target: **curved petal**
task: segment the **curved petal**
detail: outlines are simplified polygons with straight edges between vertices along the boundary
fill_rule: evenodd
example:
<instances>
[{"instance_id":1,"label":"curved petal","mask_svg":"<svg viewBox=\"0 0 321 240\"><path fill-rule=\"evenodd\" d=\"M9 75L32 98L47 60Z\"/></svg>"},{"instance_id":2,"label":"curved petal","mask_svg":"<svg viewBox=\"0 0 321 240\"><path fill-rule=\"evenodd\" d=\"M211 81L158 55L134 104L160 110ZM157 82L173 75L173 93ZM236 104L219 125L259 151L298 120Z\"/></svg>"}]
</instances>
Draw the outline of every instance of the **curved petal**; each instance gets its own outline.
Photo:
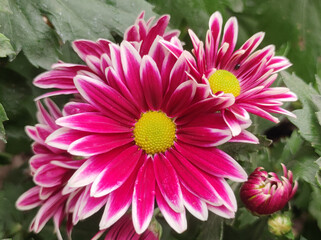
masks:
<instances>
[{"instance_id":1,"label":"curved petal","mask_svg":"<svg viewBox=\"0 0 321 240\"><path fill-rule=\"evenodd\" d=\"M192 215L199 219L203 221L206 221L208 217L208 210L205 202L198 197L193 194L187 190L183 185L182 188L182 192L184 203L185 206Z\"/></svg>"},{"instance_id":2,"label":"curved petal","mask_svg":"<svg viewBox=\"0 0 321 240\"><path fill-rule=\"evenodd\" d=\"M151 158L148 158L140 169L137 176L134 189L132 205L132 214L133 224L136 231L139 234L143 233L148 227L153 215L155 198L155 178L152 160Z\"/></svg>"},{"instance_id":3,"label":"curved petal","mask_svg":"<svg viewBox=\"0 0 321 240\"><path fill-rule=\"evenodd\" d=\"M91 190L91 196L100 197L106 195L116 189L120 187L128 178L135 168L142 153L142 150L139 150L137 146L135 145L129 147L120 153L108 162L103 171L98 175L93 183Z\"/></svg>"},{"instance_id":4,"label":"curved petal","mask_svg":"<svg viewBox=\"0 0 321 240\"><path fill-rule=\"evenodd\" d=\"M133 141L132 135L131 133L129 134L123 133L121 134L95 134L86 136L77 140L70 144L69 149L68 147L68 152L76 156L91 156L107 152L114 149L129 143Z\"/></svg>"},{"instance_id":5,"label":"curved petal","mask_svg":"<svg viewBox=\"0 0 321 240\"><path fill-rule=\"evenodd\" d=\"M116 120L124 123L133 122L139 115L135 107L117 91L111 87L99 81L89 77L85 76L79 76L79 75L74 78L75 85L82 96L89 102L99 109L109 117L114 118L118 117Z\"/></svg>"},{"instance_id":6,"label":"curved petal","mask_svg":"<svg viewBox=\"0 0 321 240\"><path fill-rule=\"evenodd\" d=\"M195 167L182 156L174 150L166 151L165 155L170 162L173 166L176 171L182 185L186 187L190 192L199 197L212 204L217 205L221 204L221 201L217 195L216 191L213 187L198 169Z\"/></svg>"},{"instance_id":7,"label":"curved petal","mask_svg":"<svg viewBox=\"0 0 321 240\"><path fill-rule=\"evenodd\" d=\"M130 132L132 131L129 127L125 126L118 122L109 118L108 118L96 113L88 112L90 113L81 113L60 118L56 121L56 124L73 129L83 131L95 133L119 133Z\"/></svg>"},{"instance_id":8,"label":"curved petal","mask_svg":"<svg viewBox=\"0 0 321 240\"><path fill-rule=\"evenodd\" d=\"M87 135L88 135L88 133L70 129L66 128L61 128L51 133L46 139L46 144L47 144L52 147L55 148L66 150L68 149L71 143Z\"/></svg>"},{"instance_id":9,"label":"curved petal","mask_svg":"<svg viewBox=\"0 0 321 240\"><path fill-rule=\"evenodd\" d=\"M184 206L183 202L182 193L178 177L173 167L170 163L168 159L162 154L156 154L154 157L154 167L155 175L157 182L159 188L163 197L172 209L177 212L181 212L184 210Z\"/></svg>"},{"instance_id":10,"label":"curved petal","mask_svg":"<svg viewBox=\"0 0 321 240\"><path fill-rule=\"evenodd\" d=\"M191 146L180 142L181 143L175 143L175 148L192 163L199 168L208 173L215 176L224 178L228 178L233 181L240 182L247 180L247 175L243 168L231 157L227 154L220 150L215 148L203 148Z\"/></svg>"},{"instance_id":11,"label":"curved petal","mask_svg":"<svg viewBox=\"0 0 321 240\"><path fill-rule=\"evenodd\" d=\"M42 204L42 200L39 198L40 188L39 186L35 186L24 193L20 196L16 202L16 208L20 210L29 210L34 208Z\"/></svg>"},{"instance_id":12,"label":"curved petal","mask_svg":"<svg viewBox=\"0 0 321 240\"><path fill-rule=\"evenodd\" d=\"M123 41L121 44L120 49L122 66L125 79L127 85L129 90L136 101L141 108L145 110L147 109L147 106L145 101L144 94L141 84L140 75L139 70L140 72L141 58L137 51L129 42Z\"/></svg>"},{"instance_id":13,"label":"curved petal","mask_svg":"<svg viewBox=\"0 0 321 240\"><path fill-rule=\"evenodd\" d=\"M104 229L110 227L115 223L126 213L130 206L132 202L135 181L136 181L138 171L141 166L146 160L146 155L142 155L140 160L136 167L136 168L130 176L125 182L125 183L115 190L110 193L105 208L104 212L99 225L100 229Z\"/></svg>"},{"instance_id":14,"label":"curved petal","mask_svg":"<svg viewBox=\"0 0 321 240\"><path fill-rule=\"evenodd\" d=\"M156 187L156 196L157 204L160 210L168 224L177 232L180 233L184 232L187 228L187 223L185 210L182 212L177 213L170 207L164 199L158 187Z\"/></svg>"},{"instance_id":15,"label":"curved petal","mask_svg":"<svg viewBox=\"0 0 321 240\"><path fill-rule=\"evenodd\" d=\"M163 95L162 83L160 74L156 64L154 60L150 57L146 55L146 56L143 57L142 62L140 68L140 76L142 87L146 101L147 104L150 109L154 110L158 110L160 107L162 103Z\"/></svg>"},{"instance_id":16,"label":"curved petal","mask_svg":"<svg viewBox=\"0 0 321 240\"><path fill-rule=\"evenodd\" d=\"M69 180L68 182L68 186L70 187L77 188L88 185L89 184L93 182L97 177L105 168L108 164L110 162L129 146L124 146L126 147L121 147L111 151L104 154L101 154L88 158L85 162L73 175Z\"/></svg>"}]
</instances>

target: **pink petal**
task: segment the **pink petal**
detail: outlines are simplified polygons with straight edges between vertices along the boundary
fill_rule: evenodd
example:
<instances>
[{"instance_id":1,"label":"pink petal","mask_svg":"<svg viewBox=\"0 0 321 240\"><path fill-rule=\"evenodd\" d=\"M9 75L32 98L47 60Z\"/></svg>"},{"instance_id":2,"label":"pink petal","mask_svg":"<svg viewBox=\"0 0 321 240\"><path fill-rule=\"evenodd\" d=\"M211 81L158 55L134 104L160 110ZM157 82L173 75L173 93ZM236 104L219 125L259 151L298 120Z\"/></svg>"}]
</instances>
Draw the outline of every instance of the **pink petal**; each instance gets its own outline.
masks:
<instances>
[{"instance_id":1,"label":"pink petal","mask_svg":"<svg viewBox=\"0 0 321 240\"><path fill-rule=\"evenodd\" d=\"M175 90L181 83L186 81L187 80L187 76L185 72L187 70L187 66L183 57L179 57L181 58L178 58L171 70L169 77L169 81L167 86L167 89L164 89L166 93L166 98L165 96L164 102L167 102L170 97Z\"/></svg>"},{"instance_id":2,"label":"pink petal","mask_svg":"<svg viewBox=\"0 0 321 240\"><path fill-rule=\"evenodd\" d=\"M136 110L131 103L126 100L120 93L109 86L101 82L91 78L84 76L76 76L74 79L75 84L81 95L89 102L99 109L104 113L113 118L118 118L115 120L127 123L128 121L131 122L139 115Z\"/></svg>"},{"instance_id":3,"label":"pink petal","mask_svg":"<svg viewBox=\"0 0 321 240\"><path fill-rule=\"evenodd\" d=\"M111 161L121 153L121 151L126 149L126 147L121 147L119 148L111 151L104 154L101 154L88 158L84 163L73 175L69 180L68 182L68 186L75 188L79 188L80 187L85 186L93 182L99 174L103 171L110 161Z\"/></svg>"},{"instance_id":4,"label":"pink petal","mask_svg":"<svg viewBox=\"0 0 321 240\"><path fill-rule=\"evenodd\" d=\"M118 133L131 132L132 130L128 127L127 127L116 121L96 113L90 113L92 112L88 113L81 113L73 115L60 118L56 121L57 124L61 126L71 128L77 130L90 132L95 133Z\"/></svg>"},{"instance_id":5,"label":"pink petal","mask_svg":"<svg viewBox=\"0 0 321 240\"><path fill-rule=\"evenodd\" d=\"M220 216L225 218L230 219L235 217L235 212L230 210L223 205L219 206L215 206L211 205L208 204L207 206L209 211L210 211Z\"/></svg>"},{"instance_id":6,"label":"pink petal","mask_svg":"<svg viewBox=\"0 0 321 240\"><path fill-rule=\"evenodd\" d=\"M68 149L70 144L75 141L87 135L88 135L88 133L70 129L66 128L61 128L51 133L46 139L46 144L47 144L52 147L60 149L66 150Z\"/></svg>"},{"instance_id":7,"label":"pink petal","mask_svg":"<svg viewBox=\"0 0 321 240\"><path fill-rule=\"evenodd\" d=\"M77 94L78 92L78 90L76 89L72 89L68 90L62 90L54 91L47 93L41 95L34 99L34 101L37 101L42 99L45 98L56 96L62 95Z\"/></svg>"},{"instance_id":8,"label":"pink petal","mask_svg":"<svg viewBox=\"0 0 321 240\"><path fill-rule=\"evenodd\" d=\"M99 198L90 197L90 186L87 186L84 192L80 202L80 206L78 211L78 215L80 219L85 219L91 216L102 208L106 203L108 199L106 196Z\"/></svg>"},{"instance_id":9,"label":"pink petal","mask_svg":"<svg viewBox=\"0 0 321 240\"><path fill-rule=\"evenodd\" d=\"M40 188L39 186L35 186L24 193L20 196L16 202L16 208L20 210L29 210L34 208L42 204L42 202L39 197Z\"/></svg>"},{"instance_id":10,"label":"pink petal","mask_svg":"<svg viewBox=\"0 0 321 240\"><path fill-rule=\"evenodd\" d=\"M124 133L120 134L95 134L86 136L75 141L69 146L68 151L70 153L73 155L78 156L91 156L107 152L114 149L124 145L133 141L132 134L133 133Z\"/></svg>"},{"instance_id":11,"label":"pink petal","mask_svg":"<svg viewBox=\"0 0 321 240\"><path fill-rule=\"evenodd\" d=\"M146 156L147 155L143 154L136 167L136 168L122 186L110 193L108 199L104 212L99 225L101 229L107 228L111 226L123 216L129 208L132 202L132 198L134 189L134 183L135 183L138 171L143 163L146 161Z\"/></svg>"},{"instance_id":12,"label":"pink petal","mask_svg":"<svg viewBox=\"0 0 321 240\"><path fill-rule=\"evenodd\" d=\"M182 191L184 203L185 206L192 215L199 219L203 221L206 221L208 217L208 212L207 207L205 202L198 197L193 194L187 190L183 185L182 187Z\"/></svg>"},{"instance_id":13,"label":"pink petal","mask_svg":"<svg viewBox=\"0 0 321 240\"><path fill-rule=\"evenodd\" d=\"M155 175L157 182L159 188L163 197L172 209L177 212L182 212L184 209L182 194L179 180L175 170L167 158L162 154L156 154L154 157L154 167Z\"/></svg>"},{"instance_id":14,"label":"pink petal","mask_svg":"<svg viewBox=\"0 0 321 240\"><path fill-rule=\"evenodd\" d=\"M47 111L43 106L40 101L37 101L36 104L40 114L42 120L44 120L44 124L45 124L51 127L51 129L56 129L57 127L56 123L55 125L55 120Z\"/></svg>"},{"instance_id":15,"label":"pink petal","mask_svg":"<svg viewBox=\"0 0 321 240\"><path fill-rule=\"evenodd\" d=\"M35 218L33 229L36 232L34 233L39 233L44 226L49 220L57 211L60 204L65 201L66 197L61 195L62 194L58 193L56 195L51 197L49 200L45 202L39 210Z\"/></svg>"},{"instance_id":16,"label":"pink petal","mask_svg":"<svg viewBox=\"0 0 321 240\"><path fill-rule=\"evenodd\" d=\"M97 43L89 40L77 40L72 43L72 46L74 50L84 62L85 61L88 56L94 56L98 58L104 53Z\"/></svg>"},{"instance_id":17,"label":"pink petal","mask_svg":"<svg viewBox=\"0 0 321 240\"><path fill-rule=\"evenodd\" d=\"M168 116L172 116L174 117L176 116L185 109L184 107L189 105L192 101L196 91L196 83L190 80L186 81L179 85L171 95L171 96L167 102L167 104L165 110Z\"/></svg>"},{"instance_id":18,"label":"pink petal","mask_svg":"<svg viewBox=\"0 0 321 240\"><path fill-rule=\"evenodd\" d=\"M51 187L56 186L62 183L63 181L64 176L68 171L67 169L61 168L56 166L52 164L48 164L38 168L38 169L35 173L34 178L34 182L39 185L45 187Z\"/></svg>"},{"instance_id":19,"label":"pink petal","mask_svg":"<svg viewBox=\"0 0 321 240\"><path fill-rule=\"evenodd\" d=\"M211 175L206 175L207 180L209 181L216 191L217 193L220 197L223 202L224 205L230 210L235 212L237 209L237 205L235 196L233 191L229 185L223 178L219 178Z\"/></svg>"},{"instance_id":20,"label":"pink petal","mask_svg":"<svg viewBox=\"0 0 321 240\"><path fill-rule=\"evenodd\" d=\"M98 175L93 184L91 190L91 195L95 197L100 197L106 195L116 189L120 187L128 178L135 168L142 153L142 150L139 150L136 145L129 147L117 155L119 156L112 158L105 167L103 171Z\"/></svg>"},{"instance_id":21,"label":"pink petal","mask_svg":"<svg viewBox=\"0 0 321 240\"><path fill-rule=\"evenodd\" d=\"M162 102L163 94L162 83L160 74L156 64L152 58L147 55L143 57L140 69L140 76L142 87L148 107L153 110L158 110L160 107Z\"/></svg>"},{"instance_id":22,"label":"pink petal","mask_svg":"<svg viewBox=\"0 0 321 240\"><path fill-rule=\"evenodd\" d=\"M221 45L225 44L223 43L228 43L229 47L222 60L223 62L224 63L220 65L223 66L224 66L233 52L237 41L238 31L238 27L237 20L235 17L231 17L226 23L224 28L224 32Z\"/></svg>"},{"instance_id":23,"label":"pink petal","mask_svg":"<svg viewBox=\"0 0 321 240\"><path fill-rule=\"evenodd\" d=\"M160 43L166 48L177 58L179 58L183 51L183 50L174 44L168 41L162 40L160 40Z\"/></svg>"},{"instance_id":24,"label":"pink petal","mask_svg":"<svg viewBox=\"0 0 321 240\"><path fill-rule=\"evenodd\" d=\"M129 43L125 41L123 41L120 49L122 66L127 85L129 90L136 101L142 109L147 110L147 106L144 97L143 89L142 89L140 77L140 72L141 58L139 54L135 48Z\"/></svg>"},{"instance_id":25,"label":"pink petal","mask_svg":"<svg viewBox=\"0 0 321 240\"><path fill-rule=\"evenodd\" d=\"M167 151L165 155L171 163L176 171L182 185L187 188L190 192L199 197L210 203L215 204L221 204L221 200L217 197L215 189L212 186L199 170L195 167L180 154L173 150L174 151Z\"/></svg>"},{"instance_id":26,"label":"pink petal","mask_svg":"<svg viewBox=\"0 0 321 240\"><path fill-rule=\"evenodd\" d=\"M97 111L91 104L78 102L69 102L64 106L63 111L64 115L73 115L77 114L82 113L94 112Z\"/></svg>"},{"instance_id":27,"label":"pink petal","mask_svg":"<svg viewBox=\"0 0 321 240\"><path fill-rule=\"evenodd\" d=\"M181 212L178 213L172 210L172 209L167 203L164 199L158 187L156 187L156 196L157 204L160 210L168 224L177 232L180 233L184 232L187 228L186 214L185 211Z\"/></svg>"},{"instance_id":28,"label":"pink petal","mask_svg":"<svg viewBox=\"0 0 321 240\"><path fill-rule=\"evenodd\" d=\"M230 140L231 138L231 134L229 130L224 130L212 128L204 127L183 127L185 128L178 129L177 132L177 140L179 140L185 143L201 147L212 147L220 145Z\"/></svg>"},{"instance_id":29,"label":"pink petal","mask_svg":"<svg viewBox=\"0 0 321 240\"><path fill-rule=\"evenodd\" d=\"M230 129L232 133L233 136L236 136L240 134L241 132L241 127L239 121L232 112L231 112L227 110L225 111L222 112L222 113L224 120Z\"/></svg>"},{"instance_id":30,"label":"pink petal","mask_svg":"<svg viewBox=\"0 0 321 240\"><path fill-rule=\"evenodd\" d=\"M134 189L132 205L132 217L135 230L139 234L143 233L147 228L152 218L154 209L155 193L155 179L152 159L148 158L140 169L137 176Z\"/></svg>"},{"instance_id":31,"label":"pink petal","mask_svg":"<svg viewBox=\"0 0 321 240\"><path fill-rule=\"evenodd\" d=\"M227 154L220 150L216 148L201 148L181 143L175 143L175 148L193 164L204 171L210 174L219 177L232 179L230 180L240 182L247 180L247 175L243 168L231 157Z\"/></svg>"},{"instance_id":32,"label":"pink petal","mask_svg":"<svg viewBox=\"0 0 321 240\"><path fill-rule=\"evenodd\" d=\"M238 136L234 137L228 141L231 142L237 142L246 143L255 144L259 144L259 141L257 137L248 131L244 130L242 130L242 131Z\"/></svg>"},{"instance_id":33,"label":"pink petal","mask_svg":"<svg viewBox=\"0 0 321 240\"><path fill-rule=\"evenodd\" d=\"M215 65L217 56L216 56L219 46L220 37L222 29L222 24L223 20L221 14L217 11L211 15L209 22L209 26L210 32L208 35L211 35L211 41L207 42L211 44L206 44L206 50L207 63L212 65L208 65L210 66L214 66Z\"/></svg>"},{"instance_id":34,"label":"pink petal","mask_svg":"<svg viewBox=\"0 0 321 240\"><path fill-rule=\"evenodd\" d=\"M143 41L140 49L140 53L142 56L147 54L148 53L150 48L152 45L154 40L157 36L157 35L161 36L163 35L168 24L170 18L169 15L162 15L164 16L160 17L153 27L150 29L146 37Z\"/></svg>"},{"instance_id":35,"label":"pink petal","mask_svg":"<svg viewBox=\"0 0 321 240\"><path fill-rule=\"evenodd\" d=\"M252 104L244 103L239 104L239 106L243 108L249 112L271 121L277 123L279 122L278 118L274 117L266 111L263 110L263 109L256 106Z\"/></svg>"}]
</instances>

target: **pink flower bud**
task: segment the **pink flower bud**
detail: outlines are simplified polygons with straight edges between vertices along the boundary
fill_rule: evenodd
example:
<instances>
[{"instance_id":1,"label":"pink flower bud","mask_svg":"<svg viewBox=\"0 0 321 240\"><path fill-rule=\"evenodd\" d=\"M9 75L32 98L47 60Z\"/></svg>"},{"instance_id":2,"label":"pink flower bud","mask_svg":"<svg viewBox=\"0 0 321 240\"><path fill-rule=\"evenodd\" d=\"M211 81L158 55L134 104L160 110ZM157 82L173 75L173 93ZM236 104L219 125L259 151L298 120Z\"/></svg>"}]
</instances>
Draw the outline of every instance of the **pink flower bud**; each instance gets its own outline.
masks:
<instances>
[{"instance_id":1,"label":"pink flower bud","mask_svg":"<svg viewBox=\"0 0 321 240\"><path fill-rule=\"evenodd\" d=\"M263 167L256 168L254 172L249 176L248 180L242 186L240 192L240 197L247 209L253 212L254 214L263 215L271 214L279 210L281 210L294 195L298 187L298 184L296 180L293 187L293 175L291 171L287 171L287 168L281 163L283 170L284 176L281 176L281 180L274 172L267 173Z\"/></svg>"}]
</instances>

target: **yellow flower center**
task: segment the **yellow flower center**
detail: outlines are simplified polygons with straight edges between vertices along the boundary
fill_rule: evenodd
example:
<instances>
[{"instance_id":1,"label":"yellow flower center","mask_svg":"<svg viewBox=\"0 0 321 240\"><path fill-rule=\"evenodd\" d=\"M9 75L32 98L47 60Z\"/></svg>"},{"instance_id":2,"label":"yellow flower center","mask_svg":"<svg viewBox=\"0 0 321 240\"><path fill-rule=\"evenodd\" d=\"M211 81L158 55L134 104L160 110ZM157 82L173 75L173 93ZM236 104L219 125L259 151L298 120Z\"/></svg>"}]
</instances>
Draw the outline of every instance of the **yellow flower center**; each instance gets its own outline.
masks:
<instances>
[{"instance_id":1,"label":"yellow flower center","mask_svg":"<svg viewBox=\"0 0 321 240\"><path fill-rule=\"evenodd\" d=\"M211 89L214 94L217 92L222 91L225 93L231 93L236 97L241 94L240 93L240 89L241 90L238 79L235 76L235 75L228 71L224 70L218 70L212 74L208 79L210 86Z\"/></svg>"},{"instance_id":2,"label":"yellow flower center","mask_svg":"<svg viewBox=\"0 0 321 240\"><path fill-rule=\"evenodd\" d=\"M143 149L147 154L153 154L157 153L164 152L168 149L173 146L175 140L176 126L174 122L164 113L160 111L150 111L143 113L139 120L136 122L133 133L134 133L134 138L136 145Z\"/></svg>"}]
</instances>

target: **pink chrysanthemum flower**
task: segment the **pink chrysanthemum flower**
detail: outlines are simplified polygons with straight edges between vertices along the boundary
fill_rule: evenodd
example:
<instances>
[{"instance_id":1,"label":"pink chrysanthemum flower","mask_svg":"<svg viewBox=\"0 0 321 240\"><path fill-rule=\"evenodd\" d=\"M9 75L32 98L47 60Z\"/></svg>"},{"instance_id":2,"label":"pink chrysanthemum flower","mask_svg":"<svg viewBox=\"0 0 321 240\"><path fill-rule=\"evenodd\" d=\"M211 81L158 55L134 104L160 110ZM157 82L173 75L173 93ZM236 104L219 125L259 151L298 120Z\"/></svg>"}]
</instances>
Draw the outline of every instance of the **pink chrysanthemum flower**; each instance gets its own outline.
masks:
<instances>
[{"instance_id":1,"label":"pink chrysanthemum flower","mask_svg":"<svg viewBox=\"0 0 321 240\"><path fill-rule=\"evenodd\" d=\"M97 198L107 196L108 200L100 224L100 229L108 228L124 215L131 205L133 222L136 232L140 234L146 230L153 216L155 197L158 206L170 226L178 232L183 232L187 227L185 213L185 207L199 219L206 221L208 210L227 218L233 217L236 210L235 197L225 178L235 181L244 181L247 177L246 173L234 159L215 147L227 141L239 141L257 143L256 137L243 129L249 126L248 122L241 123L242 133L233 139L231 132L218 111L232 105L234 100L228 97L216 96L210 98L208 88L204 85L188 79L185 72L187 67L183 57L176 60L159 44L155 44L150 50L150 55L140 56L139 52L129 41L123 41L120 46L110 43L109 46L112 58L110 64L104 66L104 57L100 65L106 68L101 70L106 74L101 80L99 76L79 73L73 79L77 91L85 102L72 102L66 105L64 109L66 116L58 119L55 123L62 127L54 132L46 139L46 143L55 148L66 150L72 155L88 158L69 180L67 186L75 189L90 186L90 196Z\"/></svg>"},{"instance_id":2,"label":"pink chrysanthemum flower","mask_svg":"<svg viewBox=\"0 0 321 240\"><path fill-rule=\"evenodd\" d=\"M37 116L39 123L34 126L27 126L26 131L30 138L34 139L33 150L35 154L30 160L30 164L31 174L36 185L20 196L16 203L17 208L21 210L28 210L33 208L40 207L30 226L30 231L40 232L47 222L52 218L54 222L55 230L59 239L62 239L59 229L63 219L67 218L67 228L69 236L73 227L80 219L86 218L99 210L106 202L107 198L92 198L89 194L89 187L76 189L67 187L66 184L69 179L75 172L85 161L85 159L76 159L66 151L52 147L46 144L45 138L60 127L55 124L56 119L62 117L60 109L49 99L45 99L46 106L49 111L49 113L40 102L37 102L38 112Z\"/></svg>"},{"instance_id":3,"label":"pink chrysanthemum flower","mask_svg":"<svg viewBox=\"0 0 321 240\"><path fill-rule=\"evenodd\" d=\"M250 175L248 180L243 184L240 190L240 195L241 199L246 207L251 211L256 214L261 215L271 214L283 208L294 195L298 187L298 183L296 180L293 187L293 176L291 170L287 171L285 165L281 164L283 169L283 177L279 178L276 173L263 171L263 168L261 167L256 168L254 172Z\"/></svg>"},{"instance_id":4,"label":"pink chrysanthemum flower","mask_svg":"<svg viewBox=\"0 0 321 240\"><path fill-rule=\"evenodd\" d=\"M144 233L140 235L136 233L133 225L131 216L130 214L126 214L106 231L106 229L99 232L90 240L97 240L107 231L107 233L104 239L105 240L159 240L161 236L161 228L159 224L154 220L152 223Z\"/></svg>"},{"instance_id":5,"label":"pink chrysanthemum flower","mask_svg":"<svg viewBox=\"0 0 321 240\"><path fill-rule=\"evenodd\" d=\"M270 87L277 77L276 73L289 67L291 64L285 57L275 56L275 47L271 45L254 52L263 39L265 33L261 32L254 35L249 39L237 50L235 50L238 32L238 25L235 17L231 17L225 25L222 38L222 17L219 12L215 12L210 18L209 23L209 29L206 36L205 47L203 42L199 40L195 33L191 30L188 30L194 47L193 51L196 61L191 54L164 40L163 44L177 57L183 54L190 68L190 73L198 82L207 84L210 87L212 96L222 92L229 95L235 99L235 103L223 111L224 119L229 126L235 136L239 134L241 130L236 118L249 119L249 112L277 123L278 119L269 113L277 113L284 114L294 117L296 116L290 112L285 110L280 107L284 101L297 101L296 95L284 87Z\"/></svg>"},{"instance_id":6,"label":"pink chrysanthemum flower","mask_svg":"<svg viewBox=\"0 0 321 240\"><path fill-rule=\"evenodd\" d=\"M52 70L40 74L34 81L35 86L46 89L53 88L60 89L55 91L47 93L37 98L38 99L46 97L64 94L78 94L77 90L74 84L73 79L77 74L81 74L95 78L105 79L105 74L104 70L114 61L118 61L115 59L118 49L109 49L110 40L100 39L98 41L82 40L77 40L73 42L72 46L74 50L87 65L60 62L52 65ZM168 40L179 35L179 30L165 31L168 25L170 17L167 14L162 16L152 25L154 18L151 18L146 21L144 19L144 12L142 12L136 20L134 25L130 26L125 32L124 36L124 40L129 41L139 52L141 56L148 54L153 55L157 54L160 57L164 57L164 51L160 50L161 46L154 48L160 38Z\"/></svg>"}]
</instances>

